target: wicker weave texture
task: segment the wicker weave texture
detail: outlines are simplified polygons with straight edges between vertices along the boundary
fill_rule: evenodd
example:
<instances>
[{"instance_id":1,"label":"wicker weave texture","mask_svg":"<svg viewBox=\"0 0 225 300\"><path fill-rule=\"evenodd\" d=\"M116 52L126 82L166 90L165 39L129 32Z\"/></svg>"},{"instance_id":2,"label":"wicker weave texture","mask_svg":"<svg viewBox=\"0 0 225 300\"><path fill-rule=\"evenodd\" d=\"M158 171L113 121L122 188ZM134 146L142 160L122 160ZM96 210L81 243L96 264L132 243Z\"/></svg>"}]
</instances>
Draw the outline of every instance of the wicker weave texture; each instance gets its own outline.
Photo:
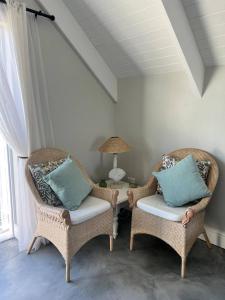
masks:
<instances>
[{"instance_id":1,"label":"wicker weave texture","mask_svg":"<svg viewBox=\"0 0 225 300\"><path fill-rule=\"evenodd\" d=\"M131 238L130 245L131 251L133 247L133 239L135 234L142 234L144 233L153 235L163 240L171 246L181 257L182 262L181 267L181 276L185 277L186 258L195 241L200 234L203 233L206 239L208 247L210 244L204 226L205 209L210 201L210 197L202 198L197 204L190 207L194 213L189 223L184 227L181 222L175 222L167 220L143 211L136 206L137 201L142 198L155 194L157 185L157 180L152 175L144 187L128 190L128 196L130 205L133 209L132 214ZM210 170L207 182L208 187L212 193L213 192L217 183L219 173L217 164L214 158L208 152L198 149L187 148L181 149L169 153L169 155L182 159L191 153L196 160L209 160L211 164ZM154 171L158 171L161 166L161 161L154 166Z\"/></svg>"},{"instance_id":2,"label":"wicker weave texture","mask_svg":"<svg viewBox=\"0 0 225 300\"><path fill-rule=\"evenodd\" d=\"M204 220L204 211L198 214L193 218L191 223L185 229L180 222L175 222L157 217L159 216L152 215L140 209L135 207L132 213L132 235L141 234L147 234L155 236L161 239L171 246L180 256L187 256L188 253L197 237L204 231L204 225L202 221Z\"/></svg>"},{"instance_id":3,"label":"wicker weave texture","mask_svg":"<svg viewBox=\"0 0 225 300\"><path fill-rule=\"evenodd\" d=\"M112 137L108 139L104 142L104 144L99 147L99 151L101 152L112 153L121 153L130 151L131 147L120 137Z\"/></svg>"},{"instance_id":4,"label":"wicker weave texture","mask_svg":"<svg viewBox=\"0 0 225 300\"><path fill-rule=\"evenodd\" d=\"M85 170L77 159L76 161L82 172L93 187L92 195L105 200L111 203L111 208L105 212L91 219L79 224L75 225L72 224L70 218L69 211L60 207L54 207L46 205L42 200L35 186L28 165L53 160L58 160L67 157L68 153L59 149L49 148L44 148L36 151L32 153L27 162L25 171L28 184L34 196L36 205L37 219L37 227L32 241L28 251L29 254L37 237L44 237L53 243L61 253L66 263L66 282L70 281L70 268L73 255L88 241L98 235L110 235L110 250L112 250L113 237L112 239L113 231L113 207L116 206L118 191L99 187L94 184L88 176Z\"/></svg>"}]
</instances>

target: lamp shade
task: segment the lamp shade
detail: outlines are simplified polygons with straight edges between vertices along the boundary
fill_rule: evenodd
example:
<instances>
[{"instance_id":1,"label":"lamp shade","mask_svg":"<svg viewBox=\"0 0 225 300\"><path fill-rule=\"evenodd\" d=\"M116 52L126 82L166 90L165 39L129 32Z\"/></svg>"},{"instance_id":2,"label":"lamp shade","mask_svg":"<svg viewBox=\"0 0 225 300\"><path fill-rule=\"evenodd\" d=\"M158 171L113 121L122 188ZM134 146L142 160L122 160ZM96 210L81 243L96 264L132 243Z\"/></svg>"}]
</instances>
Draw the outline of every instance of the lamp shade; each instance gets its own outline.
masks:
<instances>
[{"instance_id":1,"label":"lamp shade","mask_svg":"<svg viewBox=\"0 0 225 300\"><path fill-rule=\"evenodd\" d=\"M100 146L98 150L101 152L114 153L119 153L128 152L131 148L122 138L118 137L111 137L105 141L102 146Z\"/></svg>"}]
</instances>

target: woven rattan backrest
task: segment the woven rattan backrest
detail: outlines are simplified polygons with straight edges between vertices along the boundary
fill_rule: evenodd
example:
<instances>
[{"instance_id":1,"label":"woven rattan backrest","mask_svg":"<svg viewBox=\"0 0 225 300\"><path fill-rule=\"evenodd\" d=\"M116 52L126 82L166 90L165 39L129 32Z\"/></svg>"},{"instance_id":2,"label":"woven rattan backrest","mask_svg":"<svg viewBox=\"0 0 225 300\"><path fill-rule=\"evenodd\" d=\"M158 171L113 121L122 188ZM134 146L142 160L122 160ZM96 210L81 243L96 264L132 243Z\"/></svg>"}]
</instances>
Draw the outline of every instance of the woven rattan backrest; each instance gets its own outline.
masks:
<instances>
[{"instance_id":1,"label":"woven rattan backrest","mask_svg":"<svg viewBox=\"0 0 225 300\"><path fill-rule=\"evenodd\" d=\"M207 160L211 162L210 171L208 176L207 185L211 192L213 192L216 186L218 178L219 173L218 166L215 160L212 156L212 155L205 151L199 149L191 148L185 148L183 149L179 149L169 153L167 154L169 155L179 159L180 160L190 154L196 159L194 160ZM155 168L159 170L161 163L158 163Z\"/></svg>"},{"instance_id":2,"label":"woven rattan backrest","mask_svg":"<svg viewBox=\"0 0 225 300\"><path fill-rule=\"evenodd\" d=\"M69 153L65 151L59 149L51 148L42 148L31 153L31 154L27 161L26 165L25 170L27 181L33 194L34 194L37 204L39 203L43 203L43 202L39 194L33 181L33 179L31 173L29 169L29 165L30 165L43 162L59 160L67 157ZM85 170L82 166L78 160L75 160L77 164L86 178L89 182L91 184L93 184L89 177L88 176Z\"/></svg>"}]
</instances>

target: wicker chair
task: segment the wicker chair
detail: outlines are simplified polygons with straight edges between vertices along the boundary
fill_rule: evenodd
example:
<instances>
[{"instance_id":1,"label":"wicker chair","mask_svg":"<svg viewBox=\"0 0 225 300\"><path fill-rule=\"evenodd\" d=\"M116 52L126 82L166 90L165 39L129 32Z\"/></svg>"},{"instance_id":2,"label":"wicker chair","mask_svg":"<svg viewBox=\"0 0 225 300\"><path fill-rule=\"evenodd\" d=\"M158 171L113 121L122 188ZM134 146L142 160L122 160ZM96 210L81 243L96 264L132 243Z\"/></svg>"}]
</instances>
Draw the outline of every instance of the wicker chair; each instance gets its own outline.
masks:
<instances>
[{"instance_id":1,"label":"wicker chair","mask_svg":"<svg viewBox=\"0 0 225 300\"><path fill-rule=\"evenodd\" d=\"M205 210L210 200L210 197L203 198L196 204L188 208L184 208L183 217L178 221L172 221L155 214L147 212L140 208L139 202L146 197L156 197L157 180L152 175L146 185L142 187L134 189L129 189L128 192L129 203L132 208L132 220L130 244L130 250L133 250L133 243L134 235L139 234L147 234L155 236L161 239L171 246L181 257L181 277L184 278L186 266L186 258L194 243L200 234L203 234L209 249L211 245L205 230L204 225ZM170 153L169 155L182 159L189 154L192 154L195 159L202 160L209 160L211 164L207 185L210 191L213 192L216 186L218 178L218 167L216 162L210 154L204 151L197 149L188 148L186 149L181 149ZM161 166L161 162L160 161L153 169L158 172Z\"/></svg>"},{"instance_id":2,"label":"wicker chair","mask_svg":"<svg viewBox=\"0 0 225 300\"><path fill-rule=\"evenodd\" d=\"M55 207L47 205L43 202L34 184L28 165L31 164L53 160L58 160L67 157L68 153L61 150L50 148L38 150L32 153L27 162L26 167L26 178L32 192L36 201L37 223L37 227L32 241L27 254L31 253L33 245L38 237L42 237L47 239L52 242L62 255L65 261L66 267L66 281L70 282L70 267L72 258L85 243L91 239L99 235L109 235L110 239L110 252L113 248L113 210L116 205L118 195L118 191L99 187L92 182L78 161L76 161L84 175L93 187L92 191L90 196L106 200L106 204L109 208L105 211L95 216L77 224L72 222L70 212L62 207Z\"/></svg>"}]
</instances>

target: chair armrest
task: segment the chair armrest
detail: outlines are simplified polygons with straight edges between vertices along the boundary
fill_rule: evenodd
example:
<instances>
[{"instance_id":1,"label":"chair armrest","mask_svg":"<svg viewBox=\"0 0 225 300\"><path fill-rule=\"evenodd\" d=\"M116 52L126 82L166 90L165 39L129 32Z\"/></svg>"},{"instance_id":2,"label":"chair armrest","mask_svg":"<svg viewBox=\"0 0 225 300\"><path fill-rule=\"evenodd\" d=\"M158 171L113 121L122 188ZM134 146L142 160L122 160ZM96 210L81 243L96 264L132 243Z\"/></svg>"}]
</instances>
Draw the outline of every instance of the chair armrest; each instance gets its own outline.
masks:
<instances>
[{"instance_id":1,"label":"chair armrest","mask_svg":"<svg viewBox=\"0 0 225 300\"><path fill-rule=\"evenodd\" d=\"M205 209L207 206L209 202L211 197L207 197L203 198L196 204L190 207L194 212L196 214Z\"/></svg>"},{"instance_id":2,"label":"chair armrest","mask_svg":"<svg viewBox=\"0 0 225 300\"><path fill-rule=\"evenodd\" d=\"M132 188L128 190L127 194L128 196L128 200L130 208L132 208L137 205L136 204L139 199L155 194L156 190L157 183L156 179L152 176L151 176L148 181L144 186L136 188Z\"/></svg>"},{"instance_id":3,"label":"chair armrest","mask_svg":"<svg viewBox=\"0 0 225 300\"><path fill-rule=\"evenodd\" d=\"M209 202L211 197L204 197L206 198L202 198L198 203L187 208L187 209L183 217L182 218L182 222L183 226L185 226L191 221L194 216L206 208Z\"/></svg>"},{"instance_id":4,"label":"chair armrest","mask_svg":"<svg viewBox=\"0 0 225 300\"><path fill-rule=\"evenodd\" d=\"M44 204L39 204L37 207L37 212L40 216L42 218L47 219L51 221L63 224L66 226L70 226L71 224L70 216L69 211L61 207L55 207Z\"/></svg>"},{"instance_id":5,"label":"chair armrest","mask_svg":"<svg viewBox=\"0 0 225 300\"><path fill-rule=\"evenodd\" d=\"M111 205L114 209L116 206L117 200L119 193L119 191L115 189L105 188L99 187L98 185L94 184L93 187L91 194L93 196L107 201L110 202Z\"/></svg>"}]
</instances>

